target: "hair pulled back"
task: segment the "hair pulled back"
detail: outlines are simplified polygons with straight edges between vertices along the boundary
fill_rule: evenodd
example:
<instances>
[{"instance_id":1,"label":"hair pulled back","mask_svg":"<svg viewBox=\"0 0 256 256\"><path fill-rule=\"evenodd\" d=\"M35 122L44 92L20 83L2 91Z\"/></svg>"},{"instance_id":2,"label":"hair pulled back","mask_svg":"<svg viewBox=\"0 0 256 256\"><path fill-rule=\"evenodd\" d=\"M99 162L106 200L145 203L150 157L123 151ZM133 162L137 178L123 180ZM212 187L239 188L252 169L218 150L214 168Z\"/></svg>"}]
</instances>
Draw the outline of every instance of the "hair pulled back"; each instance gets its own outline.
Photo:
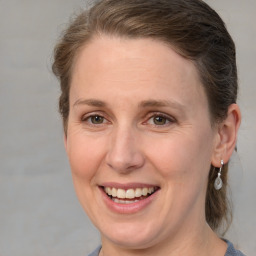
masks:
<instances>
[{"instance_id":1,"label":"hair pulled back","mask_svg":"<svg viewBox=\"0 0 256 256\"><path fill-rule=\"evenodd\" d=\"M59 109L63 119L65 134L67 130L67 124L69 113L69 92L73 66L75 59L81 48L85 45L95 36L102 34L127 38L151 38L164 42L185 58L191 60L196 67L208 99L211 119L213 125L225 119L229 106L237 100L237 74L235 45L222 20L217 13L201 0L102 0L96 2L93 7L77 16L65 31L55 48L54 55L53 72L60 79L61 93L59 100ZM227 188L227 163L222 172L223 188L217 192L212 185L217 174L212 165L210 169L205 207L206 219L213 230L217 231L224 222L228 228L231 218L226 192Z\"/></svg>"}]
</instances>

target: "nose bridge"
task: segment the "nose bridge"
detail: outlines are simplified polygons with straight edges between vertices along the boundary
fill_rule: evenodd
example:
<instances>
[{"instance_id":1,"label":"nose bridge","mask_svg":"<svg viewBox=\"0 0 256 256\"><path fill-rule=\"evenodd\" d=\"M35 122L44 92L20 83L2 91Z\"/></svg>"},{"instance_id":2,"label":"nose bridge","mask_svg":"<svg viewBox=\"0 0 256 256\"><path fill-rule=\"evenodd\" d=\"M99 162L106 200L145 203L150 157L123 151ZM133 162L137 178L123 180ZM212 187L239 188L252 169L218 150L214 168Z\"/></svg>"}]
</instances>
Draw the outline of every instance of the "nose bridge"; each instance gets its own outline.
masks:
<instances>
[{"instance_id":1,"label":"nose bridge","mask_svg":"<svg viewBox=\"0 0 256 256\"><path fill-rule=\"evenodd\" d=\"M116 127L112 133L109 142L110 143L108 152L106 157L107 163L110 167L119 172L125 172L133 170L139 168L143 165L144 161L143 155L140 149L138 144L139 140L139 134L137 130L133 127L126 124L124 124Z\"/></svg>"}]
</instances>

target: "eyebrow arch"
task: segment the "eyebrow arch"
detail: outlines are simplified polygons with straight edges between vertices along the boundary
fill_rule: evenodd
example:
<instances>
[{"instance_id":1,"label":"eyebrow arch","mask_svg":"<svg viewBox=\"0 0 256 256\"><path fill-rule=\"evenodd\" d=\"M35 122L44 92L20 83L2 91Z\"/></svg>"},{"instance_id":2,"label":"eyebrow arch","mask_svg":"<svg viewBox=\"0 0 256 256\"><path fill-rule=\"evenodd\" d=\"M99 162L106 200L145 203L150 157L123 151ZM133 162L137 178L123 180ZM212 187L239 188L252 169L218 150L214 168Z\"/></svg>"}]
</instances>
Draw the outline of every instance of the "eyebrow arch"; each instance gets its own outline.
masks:
<instances>
[{"instance_id":1,"label":"eyebrow arch","mask_svg":"<svg viewBox=\"0 0 256 256\"><path fill-rule=\"evenodd\" d=\"M153 107L168 107L183 109L184 107L185 106L175 101L163 100L145 100L147 101L142 101L139 105L140 108Z\"/></svg>"},{"instance_id":2,"label":"eyebrow arch","mask_svg":"<svg viewBox=\"0 0 256 256\"><path fill-rule=\"evenodd\" d=\"M178 109L178 108L183 109L184 107L183 105L175 101L163 100L155 100L151 99L153 100L148 100L142 101L139 105L140 108L155 107L170 107ZM103 101L95 99L79 99L72 105L75 107L81 105L86 105L96 107L105 107L108 105Z\"/></svg>"},{"instance_id":3,"label":"eyebrow arch","mask_svg":"<svg viewBox=\"0 0 256 256\"><path fill-rule=\"evenodd\" d=\"M73 104L74 108L76 106L83 105L87 105L97 107L105 107L107 104L104 102L100 100L94 99L79 99Z\"/></svg>"}]
</instances>

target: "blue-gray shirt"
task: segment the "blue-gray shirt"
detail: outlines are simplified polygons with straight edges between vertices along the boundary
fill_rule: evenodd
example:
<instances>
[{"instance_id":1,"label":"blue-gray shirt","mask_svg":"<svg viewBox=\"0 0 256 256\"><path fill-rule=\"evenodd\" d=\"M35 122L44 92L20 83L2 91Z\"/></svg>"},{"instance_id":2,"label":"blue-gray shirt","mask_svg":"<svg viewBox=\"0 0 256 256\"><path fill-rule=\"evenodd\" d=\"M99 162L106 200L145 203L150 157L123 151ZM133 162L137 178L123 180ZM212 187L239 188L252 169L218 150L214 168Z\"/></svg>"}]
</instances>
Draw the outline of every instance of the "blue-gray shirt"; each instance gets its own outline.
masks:
<instances>
[{"instance_id":1,"label":"blue-gray shirt","mask_svg":"<svg viewBox=\"0 0 256 256\"><path fill-rule=\"evenodd\" d=\"M227 240L224 240L227 242L228 246L227 250L224 256L246 256L240 251L235 249L232 243ZM98 256L101 248L101 246L99 246L95 251L88 255L89 256Z\"/></svg>"}]
</instances>

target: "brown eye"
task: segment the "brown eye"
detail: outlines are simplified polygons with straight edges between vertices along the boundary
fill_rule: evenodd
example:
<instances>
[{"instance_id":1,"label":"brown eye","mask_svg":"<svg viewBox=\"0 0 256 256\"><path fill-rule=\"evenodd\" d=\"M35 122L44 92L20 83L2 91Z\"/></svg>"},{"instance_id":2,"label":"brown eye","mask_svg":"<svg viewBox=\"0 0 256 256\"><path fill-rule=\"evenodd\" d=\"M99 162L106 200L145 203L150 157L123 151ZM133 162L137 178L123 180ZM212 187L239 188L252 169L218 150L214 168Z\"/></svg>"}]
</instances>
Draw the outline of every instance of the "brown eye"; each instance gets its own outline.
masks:
<instances>
[{"instance_id":1,"label":"brown eye","mask_svg":"<svg viewBox=\"0 0 256 256\"><path fill-rule=\"evenodd\" d=\"M166 118L162 116L155 116L153 119L154 124L157 125L164 125L168 122L167 118Z\"/></svg>"},{"instance_id":2,"label":"brown eye","mask_svg":"<svg viewBox=\"0 0 256 256\"><path fill-rule=\"evenodd\" d=\"M147 121L147 124L160 128L162 127L166 127L174 123L175 123L175 119L168 115L159 113L159 114L157 113L152 115L151 116Z\"/></svg>"},{"instance_id":3,"label":"brown eye","mask_svg":"<svg viewBox=\"0 0 256 256\"><path fill-rule=\"evenodd\" d=\"M89 119L92 124L102 124L104 121L104 117L96 115L95 116L91 116Z\"/></svg>"}]
</instances>

